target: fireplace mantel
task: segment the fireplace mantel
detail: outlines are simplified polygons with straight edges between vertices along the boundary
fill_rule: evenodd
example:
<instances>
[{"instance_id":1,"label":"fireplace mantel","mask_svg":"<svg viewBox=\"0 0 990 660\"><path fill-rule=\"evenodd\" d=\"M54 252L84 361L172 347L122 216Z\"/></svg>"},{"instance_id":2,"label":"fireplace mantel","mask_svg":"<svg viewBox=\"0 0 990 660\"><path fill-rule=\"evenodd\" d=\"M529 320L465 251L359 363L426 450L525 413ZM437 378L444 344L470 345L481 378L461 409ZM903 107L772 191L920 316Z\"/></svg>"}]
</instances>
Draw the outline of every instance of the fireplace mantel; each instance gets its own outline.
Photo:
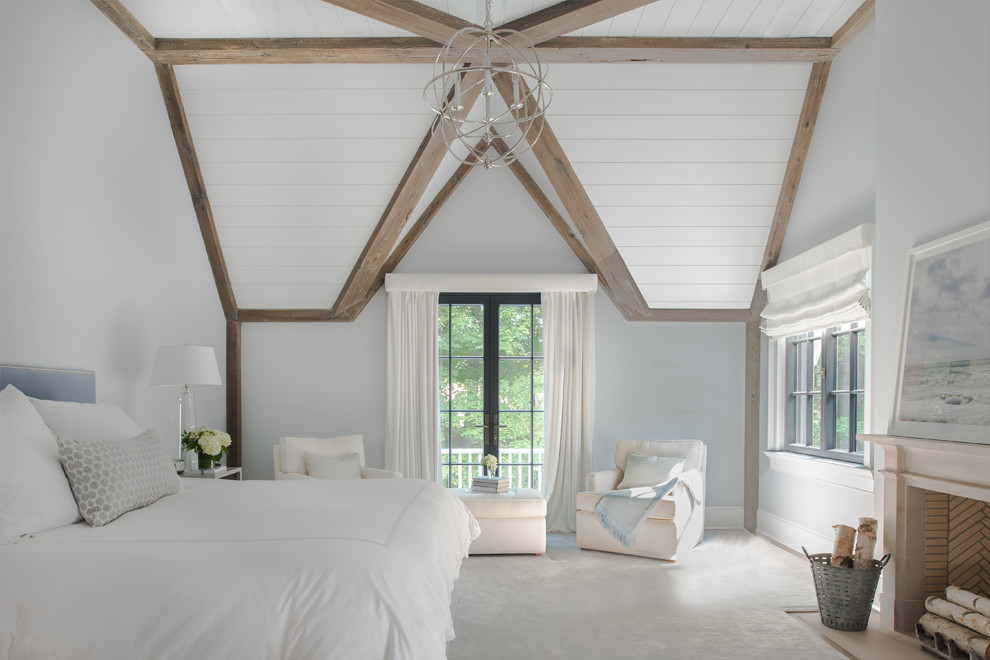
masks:
<instances>
[{"instance_id":1,"label":"fireplace mantel","mask_svg":"<svg viewBox=\"0 0 990 660\"><path fill-rule=\"evenodd\" d=\"M880 602L882 622L885 627L909 633L924 610L923 576L925 543L924 492L928 490L990 502L990 445L882 435L862 435L862 439L878 446L877 471L881 476L881 491L884 551L892 554L892 560L884 572Z\"/></svg>"}]
</instances>

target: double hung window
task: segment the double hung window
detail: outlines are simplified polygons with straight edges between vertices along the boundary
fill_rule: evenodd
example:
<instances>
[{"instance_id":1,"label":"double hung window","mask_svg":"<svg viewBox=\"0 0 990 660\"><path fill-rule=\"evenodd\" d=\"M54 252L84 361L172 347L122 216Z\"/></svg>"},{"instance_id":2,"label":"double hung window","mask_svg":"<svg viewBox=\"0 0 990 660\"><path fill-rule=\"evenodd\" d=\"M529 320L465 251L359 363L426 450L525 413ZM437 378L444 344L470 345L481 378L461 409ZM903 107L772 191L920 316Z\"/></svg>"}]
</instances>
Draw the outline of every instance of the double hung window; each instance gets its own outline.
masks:
<instances>
[{"instance_id":1,"label":"double hung window","mask_svg":"<svg viewBox=\"0 0 990 660\"><path fill-rule=\"evenodd\" d=\"M867 336L865 324L860 322L802 334L786 338L786 381L787 385L785 415L786 450L858 463L863 463L863 443L855 436L864 432L866 396L866 348Z\"/></svg>"}]
</instances>

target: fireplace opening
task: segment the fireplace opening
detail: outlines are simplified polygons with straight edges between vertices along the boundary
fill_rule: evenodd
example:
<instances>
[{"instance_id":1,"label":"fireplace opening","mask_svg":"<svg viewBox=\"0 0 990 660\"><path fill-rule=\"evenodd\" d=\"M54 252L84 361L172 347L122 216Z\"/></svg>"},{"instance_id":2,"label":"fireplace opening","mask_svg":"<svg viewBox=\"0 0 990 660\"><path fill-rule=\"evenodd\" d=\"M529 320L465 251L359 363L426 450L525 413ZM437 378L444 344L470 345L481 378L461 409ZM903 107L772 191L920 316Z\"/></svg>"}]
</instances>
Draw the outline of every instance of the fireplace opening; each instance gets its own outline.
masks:
<instances>
[{"instance_id":1,"label":"fireplace opening","mask_svg":"<svg viewBox=\"0 0 990 660\"><path fill-rule=\"evenodd\" d=\"M924 567L924 596L941 596L947 586L953 586L990 597L990 502L982 501L930 490L925 492L925 544Z\"/></svg>"}]
</instances>

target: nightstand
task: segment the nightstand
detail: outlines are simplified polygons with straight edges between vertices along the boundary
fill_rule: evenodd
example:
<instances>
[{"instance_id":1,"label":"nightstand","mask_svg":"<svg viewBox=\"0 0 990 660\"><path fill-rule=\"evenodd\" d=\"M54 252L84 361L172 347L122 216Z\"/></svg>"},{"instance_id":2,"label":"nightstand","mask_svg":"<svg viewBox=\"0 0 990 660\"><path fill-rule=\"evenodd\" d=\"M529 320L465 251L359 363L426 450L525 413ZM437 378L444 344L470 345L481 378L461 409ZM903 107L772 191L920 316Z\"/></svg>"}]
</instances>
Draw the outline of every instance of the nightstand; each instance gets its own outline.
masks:
<instances>
[{"instance_id":1,"label":"nightstand","mask_svg":"<svg viewBox=\"0 0 990 660\"><path fill-rule=\"evenodd\" d=\"M221 473L205 475L201 474L196 474L195 471L187 471L179 476L184 478L217 479L229 479L242 480L242 467L232 467Z\"/></svg>"}]
</instances>

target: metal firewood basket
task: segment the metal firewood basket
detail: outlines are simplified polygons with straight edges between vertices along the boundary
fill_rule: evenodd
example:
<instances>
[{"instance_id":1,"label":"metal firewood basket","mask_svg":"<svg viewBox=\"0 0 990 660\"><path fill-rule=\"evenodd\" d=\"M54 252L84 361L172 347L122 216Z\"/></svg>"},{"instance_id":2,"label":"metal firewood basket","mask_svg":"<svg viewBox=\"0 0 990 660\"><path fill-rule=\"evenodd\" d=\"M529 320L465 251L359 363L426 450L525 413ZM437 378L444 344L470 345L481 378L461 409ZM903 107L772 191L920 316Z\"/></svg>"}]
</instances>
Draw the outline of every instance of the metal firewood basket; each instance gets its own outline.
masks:
<instances>
[{"instance_id":1,"label":"metal firewood basket","mask_svg":"<svg viewBox=\"0 0 990 660\"><path fill-rule=\"evenodd\" d=\"M872 560L872 569L857 569L831 566L831 553L811 554L801 547L810 563L816 589L821 620L826 627L844 631L862 631L867 628L876 589L882 569L890 559L889 552L879 560Z\"/></svg>"}]
</instances>

